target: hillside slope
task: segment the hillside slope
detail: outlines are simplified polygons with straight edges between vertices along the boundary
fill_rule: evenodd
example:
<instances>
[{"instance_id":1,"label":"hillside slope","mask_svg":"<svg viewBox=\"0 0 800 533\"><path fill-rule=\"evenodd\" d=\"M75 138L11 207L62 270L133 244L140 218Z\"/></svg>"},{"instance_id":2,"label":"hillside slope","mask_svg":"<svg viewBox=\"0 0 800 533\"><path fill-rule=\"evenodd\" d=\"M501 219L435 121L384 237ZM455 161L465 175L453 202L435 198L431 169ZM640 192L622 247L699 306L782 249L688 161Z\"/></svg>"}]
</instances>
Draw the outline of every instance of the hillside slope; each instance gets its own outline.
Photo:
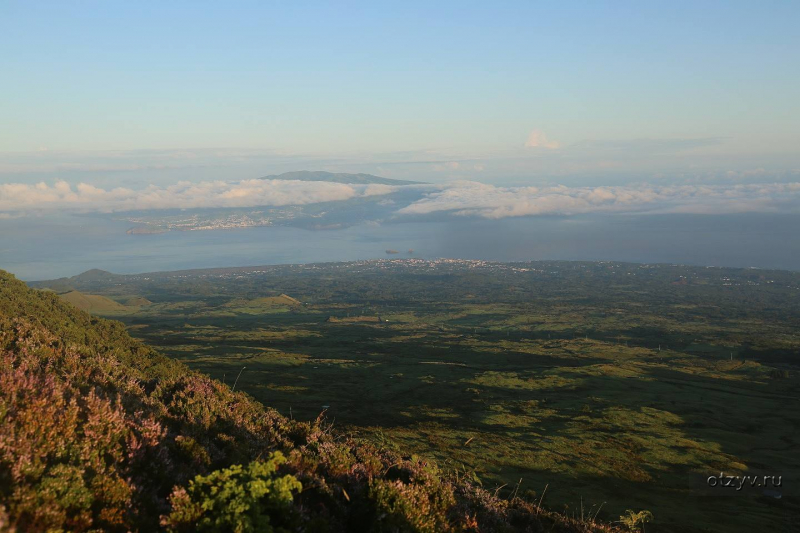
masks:
<instances>
[{"instance_id":1,"label":"hillside slope","mask_svg":"<svg viewBox=\"0 0 800 533\"><path fill-rule=\"evenodd\" d=\"M307 424L290 420L221 383L192 371L130 338L120 323L94 318L60 300L54 293L32 290L0 270L0 531L405 531L611 531L606 527L567 519L521 499L501 500L470 482L445 475L424 460L357 441L336 432L322 420Z\"/></svg>"},{"instance_id":2,"label":"hillside slope","mask_svg":"<svg viewBox=\"0 0 800 533\"><path fill-rule=\"evenodd\" d=\"M90 313L101 314L125 312L127 310L125 306L106 297L98 295L87 294L74 290L59 295L63 300L82 310Z\"/></svg>"}]
</instances>

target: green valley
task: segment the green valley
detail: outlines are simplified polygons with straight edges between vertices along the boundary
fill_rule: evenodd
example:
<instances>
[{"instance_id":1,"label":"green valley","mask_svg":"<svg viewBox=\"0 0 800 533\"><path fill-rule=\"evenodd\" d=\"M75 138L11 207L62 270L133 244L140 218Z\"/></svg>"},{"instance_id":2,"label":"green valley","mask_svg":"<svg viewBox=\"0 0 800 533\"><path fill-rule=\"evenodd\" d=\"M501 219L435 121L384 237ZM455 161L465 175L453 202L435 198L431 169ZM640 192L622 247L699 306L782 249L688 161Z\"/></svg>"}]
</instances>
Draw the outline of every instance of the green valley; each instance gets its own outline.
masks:
<instances>
[{"instance_id":1,"label":"green valley","mask_svg":"<svg viewBox=\"0 0 800 533\"><path fill-rule=\"evenodd\" d=\"M123 320L131 334L194 369L207 374L296 420L313 420L321 415L339 430L383 446L435 458L441 468L507 498L521 495L574 517L594 515L610 523L629 509L648 509L656 516L647 531L780 530L800 511L795 485L800 467L795 451L800 441L800 377L800 274L791 272L614 263L537 262L508 264L473 261L386 260L365 262L224 269L115 276L102 272L33 285L61 290L74 289L124 302L141 297L152 303L126 312L110 310L104 314ZM709 486L708 477L722 473L729 475L781 475L781 487L746 487L741 490Z\"/></svg>"},{"instance_id":2,"label":"green valley","mask_svg":"<svg viewBox=\"0 0 800 533\"><path fill-rule=\"evenodd\" d=\"M131 338L120 323L94 317L65 302L52 291L36 291L0 270L0 532L194 531L243 533L415 531L515 531L611 532L613 527L596 523L593 516L576 520L543 509L530 498L499 498L471 481L438 468L427 459L343 435L322 419L300 421L285 417L230 386L203 375ZM279 296L279 303L293 301Z\"/></svg>"}]
</instances>

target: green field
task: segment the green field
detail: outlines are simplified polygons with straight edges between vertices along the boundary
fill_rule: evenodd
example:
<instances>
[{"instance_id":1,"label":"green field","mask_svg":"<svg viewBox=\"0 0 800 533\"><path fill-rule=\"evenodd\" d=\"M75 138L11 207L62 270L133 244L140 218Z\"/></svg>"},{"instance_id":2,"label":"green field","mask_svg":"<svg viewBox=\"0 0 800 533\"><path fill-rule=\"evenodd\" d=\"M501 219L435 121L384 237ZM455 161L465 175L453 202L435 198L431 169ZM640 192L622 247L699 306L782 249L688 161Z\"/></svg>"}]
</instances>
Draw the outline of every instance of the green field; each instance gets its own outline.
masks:
<instances>
[{"instance_id":1,"label":"green field","mask_svg":"<svg viewBox=\"0 0 800 533\"><path fill-rule=\"evenodd\" d=\"M170 355L299 420L323 415L341 429L437 459L440 466L477 479L504 494L528 494L555 509L579 516L590 512L611 522L627 509L650 509L656 518L646 531L785 531L800 513L797 484L800 467L800 273L658 265L553 262L508 264L401 261L212 270L125 276L96 273L42 284L60 292L70 288L136 305L100 312L124 321L132 334ZM781 475L783 485L778 489L708 487L707 477L720 474Z\"/></svg>"}]
</instances>

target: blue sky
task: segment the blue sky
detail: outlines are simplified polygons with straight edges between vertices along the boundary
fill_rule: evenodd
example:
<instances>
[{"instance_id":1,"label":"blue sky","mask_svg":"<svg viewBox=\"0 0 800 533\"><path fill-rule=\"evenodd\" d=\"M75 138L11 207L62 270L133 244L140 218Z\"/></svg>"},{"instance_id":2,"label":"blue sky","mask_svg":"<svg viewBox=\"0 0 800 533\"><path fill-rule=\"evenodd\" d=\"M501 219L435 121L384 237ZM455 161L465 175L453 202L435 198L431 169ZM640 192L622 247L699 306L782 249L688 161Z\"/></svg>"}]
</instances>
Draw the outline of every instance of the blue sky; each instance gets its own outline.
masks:
<instances>
[{"instance_id":1,"label":"blue sky","mask_svg":"<svg viewBox=\"0 0 800 533\"><path fill-rule=\"evenodd\" d=\"M0 182L66 179L129 185L184 179L243 178L300 168L364 171L405 178L498 180L513 184L565 182L611 184L616 181L703 178L752 173L782 182L800 167L800 2L404 2L400 3L224 2L0 2Z\"/></svg>"}]
</instances>

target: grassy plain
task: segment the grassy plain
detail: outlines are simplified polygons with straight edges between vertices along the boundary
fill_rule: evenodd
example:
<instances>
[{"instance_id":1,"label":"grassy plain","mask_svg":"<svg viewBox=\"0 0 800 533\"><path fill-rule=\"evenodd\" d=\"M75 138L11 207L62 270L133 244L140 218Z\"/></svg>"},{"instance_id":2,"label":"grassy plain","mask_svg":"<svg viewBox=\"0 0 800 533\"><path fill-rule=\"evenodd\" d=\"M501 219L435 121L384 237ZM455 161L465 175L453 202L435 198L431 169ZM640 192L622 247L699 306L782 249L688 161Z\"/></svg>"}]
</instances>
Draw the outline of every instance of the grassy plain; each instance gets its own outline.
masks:
<instances>
[{"instance_id":1,"label":"grassy plain","mask_svg":"<svg viewBox=\"0 0 800 533\"><path fill-rule=\"evenodd\" d=\"M800 511L797 487L800 470L800 273L611 263L537 263L425 262L412 260L166 273L135 276L85 276L49 283L55 288L67 286L125 303L138 298L151 303L134 308L106 309L101 313L124 321L135 337L297 419L313 419L322 412L338 426L365 437L435 458L441 466L475 478L503 493L523 493L576 516L590 512L611 521L628 509L650 509L656 518L647 531L788 531ZM707 477L720 474L782 475L781 499L761 488L708 487Z\"/></svg>"}]
</instances>

